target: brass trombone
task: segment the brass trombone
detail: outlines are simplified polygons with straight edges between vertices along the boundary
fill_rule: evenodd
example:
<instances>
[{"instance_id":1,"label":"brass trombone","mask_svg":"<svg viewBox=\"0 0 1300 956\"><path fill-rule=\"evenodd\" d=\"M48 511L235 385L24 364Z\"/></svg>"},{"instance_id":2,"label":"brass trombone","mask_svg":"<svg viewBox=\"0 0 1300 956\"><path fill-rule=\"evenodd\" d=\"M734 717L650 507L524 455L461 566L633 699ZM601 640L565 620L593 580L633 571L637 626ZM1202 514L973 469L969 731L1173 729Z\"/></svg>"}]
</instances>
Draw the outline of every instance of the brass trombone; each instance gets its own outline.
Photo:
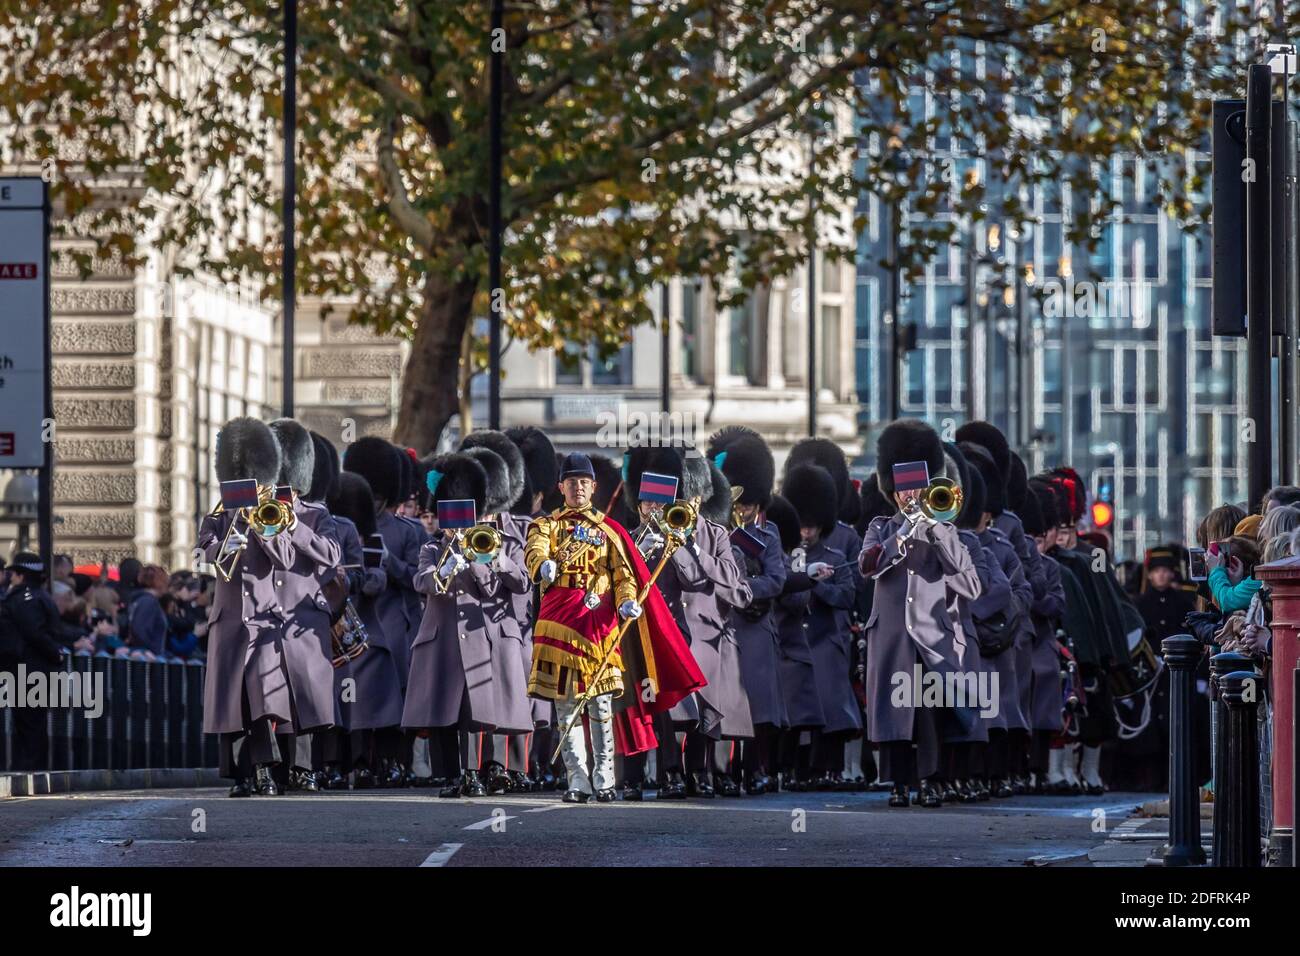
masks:
<instances>
[{"instance_id":1,"label":"brass trombone","mask_svg":"<svg viewBox=\"0 0 1300 956\"><path fill-rule=\"evenodd\" d=\"M954 480L944 477L935 477L930 483L918 496L910 501L905 514L912 525L905 537L910 537L920 525L923 519L936 523L953 521L960 513L964 498L961 487Z\"/></svg>"},{"instance_id":2,"label":"brass trombone","mask_svg":"<svg viewBox=\"0 0 1300 956\"><path fill-rule=\"evenodd\" d=\"M259 503L255 506L239 509L232 520L223 538L214 566L218 574L225 583L231 581L246 544L226 554L226 546L242 517L247 530L264 538L270 538L288 529L293 521L293 512L289 504L274 497L274 488L265 486L259 489ZM224 505L219 503L211 514L215 516L224 513Z\"/></svg>"},{"instance_id":3,"label":"brass trombone","mask_svg":"<svg viewBox=\"0 0 1300 956\"><path fill-rule=\"evenodd\" d=\"M652 526L665 538L672 537L683 538L693 533L697 520L698 509L687 500L678 499L665 507L652 512L648 521L644 522L634 538L634 544L640 549L642 542L649 533Z\"/></svg>"},{"instance_id":4,"label":"brass trombone","mask_svg":"<svg viewBox=\"0 0 1300 956\"><path fill-rule=\"evenodd\" d=\"M484 523L480 523L468 529L456 529L448 539L434 566L433 580L435 592L439 594L446 594L450 584L450 578L443 578L440 573L440 568L450 554L454 546L458 546L463 557L472 563L489 563L499 554L502 544L500 532L494 526Z\"/></svg>"}]
</instances>

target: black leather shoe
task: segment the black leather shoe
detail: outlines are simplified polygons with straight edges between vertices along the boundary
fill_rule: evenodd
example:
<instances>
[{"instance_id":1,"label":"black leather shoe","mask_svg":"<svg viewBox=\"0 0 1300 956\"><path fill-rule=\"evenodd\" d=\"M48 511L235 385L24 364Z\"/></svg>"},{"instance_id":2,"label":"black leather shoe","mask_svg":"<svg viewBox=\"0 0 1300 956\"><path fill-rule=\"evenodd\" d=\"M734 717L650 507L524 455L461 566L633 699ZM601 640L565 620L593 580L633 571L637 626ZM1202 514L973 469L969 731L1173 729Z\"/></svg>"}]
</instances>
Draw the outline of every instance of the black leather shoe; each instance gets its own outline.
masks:
<instances>
[{"instance_id":1,"label":"black leather shoe","mask_svg":"<svg viewBox=\"0 0 1300 956\"><path fill-rule=\"evenodd\" d=\"M1009 798L1015 795L1014 791L1006 779L1000 778L995 778L991 783L991 793L993 797L1001 799Z\"/></svg>"},{"instance_id":2,"label":"black leather shoe","mask_svg":"<svg viewBox=\"0 0 1300 956\"><path fill-rule=\"evenodd\" d=\"M910 801L908 788L906 784L899 783L895 783L888 801L889 807L904 808L909 806Z\"/></svg>"},{"instance_id":3,"label":"black leather shoe","mask_svg":"<svg viewBox=\"0 0 1300 956\"><path fill-rule=\"evenodd\" d=\"M374 777L369 768L364 767L357 770L353 784L353 789L372 789L375 785Z\"/></svg>"},{"instance_id":4,"label":"black leather shoe","mask_svg":"<svg viewBox=\"0 0 1300 956\"><path fill-rule=\"evenodd\" d=\"M410 786L418 788L427 788L434 785L434 777L424 777L416 776L412 773L410 777Z\"/></svg>"},{"instance_id":5,"label":"black leather shoe","mask_svg":"<svg viewBox=\"0 0 1300 956\"><path fill-rule=\"evenodd\" d=\"M1018 796L1023 795L1029 790L1029 786L1026 780L1021 775L1014 775L1009 779L1009 784L1014 794Z\"/></svg>"},{"instance_id":6,"label":"black leather shoe","mask_svg":"<svg viewBox=\"0 0 1300 956\"><path fill-rule=\"evenodd\" d=\"M768 792L767 777L747 777L744 784L744 790L746 794L753 796L761 795Z\"/></svg>"},{"instance_id":7,"label":"black leather shoe","mask_svg":"<svg viewBox=\"0 0 1300 956\"><path fill-rule=\"evenodd\" d=\"M947 803L952 803L957 802L960 798L959 792L951 781L944 780L939 788L941 795L942 802Z\"/></svg>"},{"instance_id":8,"label":"black leather shoe","mask_svg":"<svg viewBox=\"0 0 1300 956\"><path fill-rule=\"evenodd\" d=\"M438 793L438 798L460 798L463 794L463 788L461 779L457 778L451 778L443 788Z\"/></svg>"},{"instance_id":9,"label":"black leather shoe","mask_svg":"<svg viewBox=\"0 0 1300 956\"><path fill-rule=\"evenodd\" d=\"M510 782L510 792L521 793L531 792L533 789L533 782L523 771L514 770L506 772Z\"/></svg>"},{"instance_id":10,"label":"black leather shoe","mask_svg":"<svg viewBox=\"0 0 1300 956\"><path fill-rule=\"evenodd\" d=\"M252 781L248 778L237 778L234 784L229 791L228 796L234 798L251 797L254 792Z\"/></svg>"},{"instance_id":11,"label":"black leather shoe","mask_svg":"<svg viewBox=\"0 0 1300 956\"><path fill-rule=\"evenodd\" d=\"M595 794L595 801L601 803L610 803L614 802L616 798L616 794L613 788L600 789Z\"/></svg>"},{"instance_id":12,"label":"black leather shoe","mask_svg":"<svg viewBox=\"0 0 1300 956\"><path fill-rule=\"evenodd\" d=\"M828 771L818 775L814 779L812 789L819 791L830 791L835 789L835 775Z\"/></svg>"},{"instance_id":13,"label":"black leather shoe","mask_svg":"<svg viewBox=\"0 0 1300 956\"><path fill-rule=\"evenodd\" d=\"M340 770L337 765L331 765L324 773L324 778L323 789L328 790L343 790L347 789L347 778Z\"/></svg>"},{"instance_id":14,"label":"black leather shoe","mask_svg":"<svg viewBox=\"0 0 1300 956\"><path fill-rule=\"evenodd\" d=\"M659 784L657 796L658 800L681 800L687 797L687 785L680 771L670 770Z\"/></svg>"},{"instance_id":15,"label":"black leather shoe","mask_svg":"<svg viewBox=\"0 0 1300 956\"><path fill-rule=\"evenodd\" d=\"M567 790L564 794L562 800L565 803L578 804L585 804L591 799L591 795L582 791L574 790Z\"/></svg>"},{"instance_id":16,"label":"black leather shoe","mask_svg":"<svg viewBox=\"0 0 1300 956\"><path fill-rule=\"evenodd\" d=\"M709 775L705 773L691 773L687 779L686 794L691 797L696 797L706 799L713 799L716 795L709 779Z\"/></svg>"},{"instance_id":17,"label":"black leather shoe","mask_svg":"<svg viewBox=\"0 0 1300 956\"><path fill-rule=\"evenodd\" d=\"M917 799L918 805L927 808L940 808L943 803L943 792L935 781L922 781Z\"/></svg>"},{"instance_id":18,"label":"black leather shoe","mask_svg":"<svg viewBox=\"0 0 1300 956\"><path fill-rule=\"evenodd\" d=\"M979 801L987 801L991 799L991 791L987 781L983 778L978 778L975 782L976 789Z\"/></svg>"},{"instance_id":19,"label":"black leather shoe","mask_svg":"<svg viewBox=\"0 0 1300 956\"><path fill-rule=\"evenodd\" d=\"M508 792L511 787L511 781L502 764L496 761L492 761L479 771L479 776L488 793L494 795Z\"/></svg>"},{"instance_id":20,"label":"black leather shoe","mask_svg":"<svg viewBox=\"0 0 1300 956\"><path fill-rule=\"evenodd\" d=\"M979 798L978 790L972 786L970 782L966 780L960 780L955 782L959 801L963 803L970 803L977 802Z\"/></svg>"},{"instance_id":21,"label":"black leather shoe","mask_svg":"<svg viewBox=\"0 0 1300 956\"><path fill-rule=\"evenodd\" d=\"M852 792L861 788L851 779L845 778L841 773L836 772L833 777L834 789L838 792Z\"/></svg>"},{"instance_id":22,"label":"black leather shoe","mask_svg":"<svg viewBox=\"0 0 1300 956\"><path fill-rule=\"evenodd\" d=\"M725 797L741 797L741 788L731 776L724 774L714 774L714 789L716 794Z\"/></svg>"},{"instance_id":23,"label":"black leather shoe","mask_svg":"<svg viewBox=\"0 0 1300 956\"><path fill-rule=\"evenodd\" d=\"M644 802L643 786L639 784L626 784L623 789L622 794L623 801Z\"/></svg>"},{"instance_id":24,"label":"black leather shoe","mask_svg":"<svg viewBox=\"0 0 1300 956\"><path fill-rule=\"evenodd\" d=\"M469 797L480 797L487 796L488 792L482 781L478 772L470 770L465 772L462 788L463 795Z\"/></svg>"},{"instance_id":25,"label":"black leather shoe","mask_svg":"<svg viewBox=\"0 0 1300 956\"><path fill-rule=\"evenodd\" d=\"M1086 794L1093 796L1100 796L1105 794L1105 786L1102 784L1090 785L1092 784L1085 784L1084 787Z\"/></svg>"},{"instance_id":26,"label":"black leather shoe","mask_svg":"<svg viewBox=\"0 0 1300 956\"><path fill-rule=\"evenodd\" d=\"M399 788L406 785L406 775L404 769L398 764L391 764L386 771L383 786L394 788Z\"/></svg>"},{"instance_id":27,"label":"black leather shoe","mask_svg":"<svg viewBox=\"0 0 1300 956\"><path fill-rule=\"evenodd\" d=\"M272 776L270 766L260 765L255 768L255 778L254 789L256 794L260 796L278 796L282 793Z\"/></svg>"},{"instance_id":28,"label":"black leather shoe","mask_svg":"<svg viewBox=\"0 0 1300 956\"><path fill-rule=\"evenodd\" d=\"M319 791L319 787L314 773L310 771L294 770L290 771L291 788L302 792L311 793L315 793Z\"/></svg>"}]
</instances>

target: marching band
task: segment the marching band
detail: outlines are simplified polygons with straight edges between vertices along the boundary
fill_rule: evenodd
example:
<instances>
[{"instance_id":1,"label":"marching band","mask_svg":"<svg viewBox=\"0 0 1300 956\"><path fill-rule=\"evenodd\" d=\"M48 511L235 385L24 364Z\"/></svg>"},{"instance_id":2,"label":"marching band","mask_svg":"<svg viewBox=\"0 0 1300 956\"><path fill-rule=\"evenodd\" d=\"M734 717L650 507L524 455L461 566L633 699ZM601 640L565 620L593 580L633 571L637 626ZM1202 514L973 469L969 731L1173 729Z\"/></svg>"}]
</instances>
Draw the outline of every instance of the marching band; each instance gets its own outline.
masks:
<instances>
[{"instance_id":1,"label":"marching band","mask_svg":"<svg viewBox=\"0 0 1300 956\"><path fill-rule=\"evenodd\" d=\"M235 797L324 789L430 786L449 799L552 789L567 802L754 796L785 790L891 788L889 805L932 807L1025 794L1100 793L1100 749L1117 736L1111 696L1132 661L1114 571L1077 532L1086 497L1080 476L1067 466L1031 478L1001 432L986 422L968 422L947 442L921 420L893 421L878 436L875 474L856 482L841 448L821 437L795 443L778 477L775 455L760 434L742 425L721 429L705 447L629 447L621 460L577 453L559 456L541 429L474 430L455 452L422 458L373 435L351 442L341 460L331 443L294 421L236 418L221 429L215 454L222 501L200 526L198 558L217 570L205 692L205 731L220 735L222 771Z\"/></svg>"}]
</instances>

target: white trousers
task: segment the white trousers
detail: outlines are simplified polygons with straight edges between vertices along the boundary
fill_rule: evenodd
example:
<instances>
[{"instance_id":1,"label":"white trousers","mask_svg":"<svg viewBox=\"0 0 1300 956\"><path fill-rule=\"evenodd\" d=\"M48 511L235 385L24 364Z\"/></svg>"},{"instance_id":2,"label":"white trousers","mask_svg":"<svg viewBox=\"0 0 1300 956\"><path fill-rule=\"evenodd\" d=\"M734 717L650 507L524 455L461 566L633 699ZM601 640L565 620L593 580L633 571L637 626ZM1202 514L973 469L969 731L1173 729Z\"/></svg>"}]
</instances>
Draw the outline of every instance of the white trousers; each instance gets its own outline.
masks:
<instances>
[{"instance_id":1,"label":"white trousers","mask_svg":"<svg viewBox=\"0 0 1300 956\"><path fill-rule=\"evenodd\" d=\"M561 753L568 777L568 789L590 794L595 791L613 788L615 780L614 769L614 734L612 720L612 694L594 697L587 705L586 709L592 733L592 749L595 764L593 773L589 774L585 730L580 716L575 720L572 728L562 742ZM566 698L555 702L558 725L562 730L577 710L575 698Z\"/></svg>"}]
</instances>

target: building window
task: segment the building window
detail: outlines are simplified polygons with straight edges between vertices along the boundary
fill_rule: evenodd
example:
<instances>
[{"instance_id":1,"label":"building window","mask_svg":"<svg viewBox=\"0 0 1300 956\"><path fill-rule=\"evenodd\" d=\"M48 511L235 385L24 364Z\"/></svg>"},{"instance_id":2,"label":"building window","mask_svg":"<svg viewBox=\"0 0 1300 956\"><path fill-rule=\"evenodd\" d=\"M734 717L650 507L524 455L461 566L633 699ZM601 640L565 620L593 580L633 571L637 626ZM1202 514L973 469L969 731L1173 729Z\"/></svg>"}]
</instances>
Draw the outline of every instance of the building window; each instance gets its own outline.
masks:
<instances>
[{"instance_id":1,"label":"building window","mask_svg":"<svg viewBox=\"0 0 1300 956\"><path fill-rule=\"evenodd\" d=\"M750 294L742 304L731 307L728 311L729 333L729 350L728 373L753 382L753 354L755 350L754 307L754 297Z\"/></svg>"},{"instance_id":2,"label":"building window","mask_svg":"<svg viewBox=\"0 0 1300 956\"><path fill-rule=\"evenodd\" d=\"M699 356L699 309L700 289L698 285L682 282L681 287L680 347L680 364L682 377L692 381L697 380Z\"/></svg>"},{"instance_id":3,"label":"building window","mask_svg":"<svg viewBox=\"0 0 1300 956\"><path fill-rule=\"evenodd\" d=\"M632 372L632 345L629 341L617 351L607 357L601 358L593 345L591 353L592 385L630 385Z\"/></svg>"},{"instance_id":4,"label":"building window","mask_svg":"<svg viewBox=\"0 0 1300 956\"><path fill-rule=\"evenodd\" d=\"M841 346L840 338L841 318L841 308L837 306L823 306L821 310L821 366L819 387L839 395Z\"/></svg>"},{"instance_id":5,"label":"building window","mask_svg":"<svg viewBox=\"0 0 1300 956\"><path fill-rule=\"evenodd\" d=\"M556 363L555 380L557 385L583 385L582 356L582 346L576 343L566 342L562 350L556 352L555 359Z\"/></svg>"},{"instance_id":6,"label":"building window","mask_svg":"<svg viewBox=\"0 0 1300 956\"><path fill-rule=\"evenodd\" d=\"M570 343L555 353L555 381L557 385L577 386L608 385L629 385L632 380L632 343L627 343L610 355L602 357L595 343Z\"/></svg>"}]
</instances>

